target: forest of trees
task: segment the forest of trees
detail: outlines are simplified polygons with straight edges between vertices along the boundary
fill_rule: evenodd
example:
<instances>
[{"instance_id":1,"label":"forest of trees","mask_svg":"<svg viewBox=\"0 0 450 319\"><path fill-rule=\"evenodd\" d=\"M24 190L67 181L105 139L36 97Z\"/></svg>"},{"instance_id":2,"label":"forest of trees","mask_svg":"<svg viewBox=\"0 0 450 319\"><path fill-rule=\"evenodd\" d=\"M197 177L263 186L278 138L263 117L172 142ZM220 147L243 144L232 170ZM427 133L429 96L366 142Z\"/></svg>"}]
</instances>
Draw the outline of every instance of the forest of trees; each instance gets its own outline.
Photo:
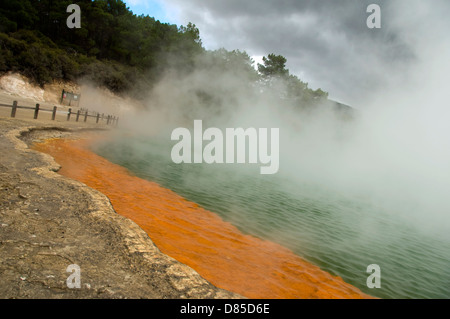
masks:
<instances>
[{"instance_id":1,"label":"forest of trees","mask_svg":"<svg viewBox=\"0 0 450 319\"><path fill-rule=\"evenodd\" d=\"M66 10L73 0L1 0L0 7L0 74L11 71L23 74L42 86L56 79L75 81L83 78L118 93L131 93L139 99L139 92L147 91L159 80L166 70L174 69L181 74L187 74L196 68L200 59L204 68L209 67L215 70L246 70L248 80L264 87L270 87L277 81L284 81L286 89L279 94L284 98L298 99L300 103L309 103L319 99L326 99L329 95L320 89L314 91L286 68L286 59L281 55L269 54L255 71L252 65L253 61L247 53L238 50L230 51L225 50L207 51L202 45L199 31L193 22L184 27L161 22L149 16L133 14L122 0L80 0L76 2L82 11L81 28L69 29L66 24L66 20L69 15Z\"/></svg>"}]
</instances>

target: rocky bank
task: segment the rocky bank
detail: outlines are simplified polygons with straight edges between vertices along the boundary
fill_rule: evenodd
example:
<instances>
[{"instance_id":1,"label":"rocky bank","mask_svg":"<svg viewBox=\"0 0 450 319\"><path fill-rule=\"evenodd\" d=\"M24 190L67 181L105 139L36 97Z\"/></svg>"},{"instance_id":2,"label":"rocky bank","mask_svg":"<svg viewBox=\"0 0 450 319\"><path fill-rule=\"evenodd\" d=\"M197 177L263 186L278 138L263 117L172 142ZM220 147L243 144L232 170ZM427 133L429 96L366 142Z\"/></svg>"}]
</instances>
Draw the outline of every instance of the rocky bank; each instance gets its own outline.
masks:
<instances>
[{"instance_id":1,"label":"rocky bank","mask_svg":"<svg viewBox=\"0 0 450 319\"><path fill-rule=\"evenodd\" d=\"M0 118L0 298L190 298L239 298L240 296L213 286L191 268L160 252L145 232L133 222L115 212L107 197L81 183L56 174L60 166L50 156L30 149L29 146L33 141L56 137L73 138L90 128L98 130L99 126L69 122L48 123L41 121ZM68 266L74 264L80 267L81 288L68 288L67 278L72 274L66 271Z\"/></svg>"}]
</instances>

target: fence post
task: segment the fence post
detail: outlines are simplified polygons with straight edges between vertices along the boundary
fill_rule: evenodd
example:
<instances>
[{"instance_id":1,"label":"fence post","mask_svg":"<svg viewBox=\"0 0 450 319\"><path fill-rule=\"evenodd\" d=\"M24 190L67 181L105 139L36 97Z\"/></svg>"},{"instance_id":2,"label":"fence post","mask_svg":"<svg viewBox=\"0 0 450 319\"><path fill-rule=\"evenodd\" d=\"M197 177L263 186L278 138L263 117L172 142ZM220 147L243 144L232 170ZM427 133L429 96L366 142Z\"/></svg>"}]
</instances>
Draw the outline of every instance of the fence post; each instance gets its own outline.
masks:
<instances>
[{"instance_id":1,"label":"fence post","mask_svg":"<svg viewBox=\"0 0 450 319\"><path fill-rule=\"evenodd\" d=\"M17 106L18 102L17 101L13 101L13 104L11 112L11 117L13 117L14 118L16 114Z\"/></svg>"},{"instance_id":2,"label":"fence post","mask_svg":"<svg viewBox=\"0 0 450 319\"><path fill-rule=\"evenodd\" d=\"M100 114L98 112L96 118L96 123L100 122L99 121Z\"/></svg>"},{"instance_id":3,"label":"fence post","mask_svg":"<svg viewBox=\"0 0 450 319\"><path fill-rule=\"evenodd\" d=\"M39 104L36 104L34 114L34 119L37 119L38 117L39 110L40 106Z\"/></svg>"},{"instance_id":4,"label":"fence post","mask_svg":"<svg viewBox=\"0 0 450 319\"><path fill-rule=\"evenodd\" d=\"M110 121L110 115L108 115L107 118L107 125L109 125Z\"/></svg>"},{"instance_id":5,"label":"fence post","mask_svg":"<svg viewBox=\"0 0 450 319\"><path fill-rule=\"evenodd\" d=\"M88 121L87 120L88 114L88 110L86 110L85 113L84 122Z\"/></svg>"},{"instance_id":6,"label":"fence post","mask_svg":"<svg viewBox=\"0 0 450 319\"><path fill-rule=\"evenodd\" d=\"M67 121L69 121L70 120L71 112L72 109L70 107L68 110Z\"/></svg>"},{"instance_id":7,"label":"fence post","mask_svg":"<svg viewBox=\"0 0 450 319\"><path fill-rule=\"evenodd\" d=\"M77 111L76 122L78 122L80 114L80 110Z\"/></svg>"},{"instance_id":8,"label":"fence post","mask_svg":"<svg viewBox=\"0 0 450 319\"><path fill-rule=\"evenodd\" d=\"M52 120L55 120L57 108L55 105L53 108L52 116Z\"/></svg>"}]
</instances>

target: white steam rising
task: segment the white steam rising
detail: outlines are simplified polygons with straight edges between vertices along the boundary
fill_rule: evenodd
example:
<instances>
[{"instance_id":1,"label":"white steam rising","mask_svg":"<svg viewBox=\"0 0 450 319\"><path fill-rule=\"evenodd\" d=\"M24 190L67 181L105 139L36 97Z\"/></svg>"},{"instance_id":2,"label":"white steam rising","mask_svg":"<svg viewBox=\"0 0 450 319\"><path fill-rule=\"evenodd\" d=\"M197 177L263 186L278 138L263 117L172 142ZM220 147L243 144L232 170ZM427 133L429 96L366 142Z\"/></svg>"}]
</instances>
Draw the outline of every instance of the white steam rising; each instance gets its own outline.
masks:
<instances>
[{"instance_id":1,"label":"white steam rising","mask_svg":"<svg viewBox=\"0 0 450 319\"><path fill-rule=\"evenodd\" d=\"M159 134L170 143L170 133L176 126L191 127L194 119L202 119L206 126L227 127L280 127L280 175L297 183L310 183L333 189L347 196L363 196L384 209L413 223L424 230L450 233L450 112L450 22L443 9L450 7L446 2L397 1L384 7L390 14L389 26L412 51L414 57L392 70L392 61L385 65L375 56L382 53L374 50L373 55L357 61L364 64L354 66L352 70L372 68L375 75L384 74L385 82L378 86L365 99L364 105L357 105L354 121L342 121L333 110L324 107L310 112L300 112L288 103L280 105L279 100L269 94L262 94L247 85L249 81L247 72L221 71L202 67L200 58L197 70L186 76L180 76L173 70L149 93L148 113L123 118L122 125L143 134ZM200 88L215 94L208 100L199 100L197 92ZM208 103L220 105L220 111Z\"/></svg>"}]
</instances>

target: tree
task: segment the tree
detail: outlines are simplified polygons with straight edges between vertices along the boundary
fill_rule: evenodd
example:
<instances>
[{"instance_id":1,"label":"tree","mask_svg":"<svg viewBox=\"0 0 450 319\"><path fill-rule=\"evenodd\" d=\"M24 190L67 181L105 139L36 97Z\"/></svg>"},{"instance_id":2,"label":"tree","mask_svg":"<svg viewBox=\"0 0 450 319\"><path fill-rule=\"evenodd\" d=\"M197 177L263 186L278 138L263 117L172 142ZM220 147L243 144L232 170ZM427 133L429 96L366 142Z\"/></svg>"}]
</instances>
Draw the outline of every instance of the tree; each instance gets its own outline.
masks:
<instances>
[{"instance_id":1,"label":"tree","mask_svg":"<svg viewBox=\"0 0 450 319\"><path fill-rule=\"evenodd\" d=\"M290 74L286 66L287 59L280 55L276 55L272 53L265 57L263 57L263 64L258 64L258 70L262 78L262 86L276 92L279 97L283 99L294 100L299 105L312 105L317 101L323 98L327 98L329 94L320 89L314 90L308 88L308 83L301 81L297 76Z\"/></svg>"},{"instance_id":2,"label":"tree","mask_svg":"<svg viewBox=\"0 0 450 319\"><path fill-rule=\"evenodd\" d=\"M201 41L199 29L196 26L196 25L191 22L190 22L186 25L188 26L180 26L179 31L184 34L188 35L190 39L201 46Z\"/></svg>"},{"instance_id":3,"label":"tree","mask_svg":"<svg viewBox=\"0 0 450 319\"><path fill-rule=\"evenodd\" d=\"M287 60L286 58L280 55L276 55L272 53L267 56L267 58L263 57L263 64L258 64L258 70L264 78L273 77L277 77L284 78L289 75L289 70L285 67Z\"/></svg>"},{"instance_id":4,"label":"tree","mask_svg":"<svg viewBox=\"0 0 450 319\"><path fill-rule=\"evenodd\" d=\"M29 0L2 0L0 7L0 32L13 32L23 28L31 29L34 25L38 18L38 12Z\"/></svg>"},{"instance_id":5,"label":"tree","mask_svg":"<svg viewBox=\"0 0 450 319\"><path fill-rule=\"evenodd\" d=\"M147 15L137 16L128 8L123 0L76 0L82 11L81 28L69 29L66 24L67 14L66 7L74 2L70 0L0 0L0 73L11 71L22 73L41 85L56 79L75 80L85 76L98 85L106 87L118 93L128 92L145 95L149 88L169 69L174 69L180 77L200 71L213 76L198 91L198 98L209 105L225 106L234 104L234 99L243 94L252 94L267 89L281 98L299 101L313 101L328 95L320 89L314 91L294 75L290 75L286 66L287 58L273 53L263 58L263 63L257 66L258 72L253 66L254 61L245 51L220 49L215 51L208 51L203 48L199 29L190 21L185 27L161 22ZM222 100L215 99L217 90L222 92Z\"/></svg>"}]
</instances>

